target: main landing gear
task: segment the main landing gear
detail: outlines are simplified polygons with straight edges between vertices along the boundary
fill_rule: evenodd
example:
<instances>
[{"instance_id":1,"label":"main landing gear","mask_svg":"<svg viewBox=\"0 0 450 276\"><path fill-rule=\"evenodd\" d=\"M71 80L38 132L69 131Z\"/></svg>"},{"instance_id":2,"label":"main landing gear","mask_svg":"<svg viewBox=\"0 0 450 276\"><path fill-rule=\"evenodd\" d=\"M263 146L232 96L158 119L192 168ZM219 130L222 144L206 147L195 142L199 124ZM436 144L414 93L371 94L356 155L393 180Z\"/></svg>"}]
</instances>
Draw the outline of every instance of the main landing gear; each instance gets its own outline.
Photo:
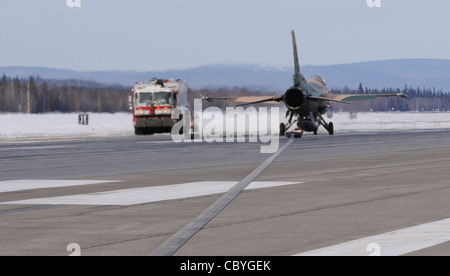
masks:
<instances>
[{"instance_id":1,"label":"main landing gear","mask_svg":"<svg viewBox=\"0 0 450 276\"><path fill-rule=\"evenodd\" d=\"M279 136L284 136L286 132L286 127L284 123L280 123Z\"/></svg>"},{"instance_id":2,"label":"main landing gear","mask_svg":"<svg viewBox=\"0 0 450 276\"><path fill-rule=\"evenodd\" d=\"M326 123L321 114L320 116L319 114L318 119L320 120L318 120L320 124L321 125L328 131L329 135L334 135L334 126L332 122L328 123ZM316 135L316 132L315 133Z\"/></svg>"}]
</instances>

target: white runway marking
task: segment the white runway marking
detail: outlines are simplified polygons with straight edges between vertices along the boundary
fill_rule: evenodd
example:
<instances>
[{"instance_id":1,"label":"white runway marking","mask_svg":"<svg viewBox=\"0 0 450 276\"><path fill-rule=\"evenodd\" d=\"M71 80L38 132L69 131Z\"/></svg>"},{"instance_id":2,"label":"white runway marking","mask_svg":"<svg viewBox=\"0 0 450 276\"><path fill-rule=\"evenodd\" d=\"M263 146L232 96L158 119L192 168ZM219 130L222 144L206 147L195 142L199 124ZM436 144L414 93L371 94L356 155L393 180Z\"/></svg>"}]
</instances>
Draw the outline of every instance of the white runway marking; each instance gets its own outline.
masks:
<instances>
[{"instance_id":1,"label":"white runway marking","mask_svg":"<svg viewBox=\"0 0 450 276\"><path fill-rule=\"evenodd\" d=\"M384 256L398 256L402 255L440 244L445 242L450 241L450 218L442 220L402 229L382 234L356 240L298 254L294 256L368 256L374 254Z\"/></svg>"},{"instance_id":2,"label":"white runway marking","mask_svg":"<svg viewBox=\"0 0 450 276\"><path fill-rule=\"evenodd\" d=\"M122 205L126 206L154 202L203 196L215 194L224 193L238 182L222 181L206 181L204 182L196 182L181 184L129 189L117 190L105 192L57 197L41 198L1 203L2 204L33 204L56 205ZM246 189L257 189L299 184L298 182L254 182Z\"/></svg>"},{"instance_id":3,"label":"white runway marking","mask_svg":"<svg viewBox=\"0 0 450 276\"><path fill-rule=\"evenodd\" d=\"M50 188L65 187L87 185L100 184L107 183L120 182L122 181L104 180L13 180L11 181L0 181L0 193L10 192L35 189Z\"/></svg>"},{"instance_id":4,"label":"white runway marking","mask_svg":"<svg viewBox=\"0 0 450 276\"><path fill-rule=\"evenodd\" d=\"M256 179L292 144L295 138L292 136L286 143L248 175L240 181L235 184L229 189L223 195L200 214L178 231L170 237L158 247L152 251L150 255L155 256L171 256L182 247L182 246L205 226L225 208L244 190L250 187L255 179Z\"/></svg>"}]
</instances>

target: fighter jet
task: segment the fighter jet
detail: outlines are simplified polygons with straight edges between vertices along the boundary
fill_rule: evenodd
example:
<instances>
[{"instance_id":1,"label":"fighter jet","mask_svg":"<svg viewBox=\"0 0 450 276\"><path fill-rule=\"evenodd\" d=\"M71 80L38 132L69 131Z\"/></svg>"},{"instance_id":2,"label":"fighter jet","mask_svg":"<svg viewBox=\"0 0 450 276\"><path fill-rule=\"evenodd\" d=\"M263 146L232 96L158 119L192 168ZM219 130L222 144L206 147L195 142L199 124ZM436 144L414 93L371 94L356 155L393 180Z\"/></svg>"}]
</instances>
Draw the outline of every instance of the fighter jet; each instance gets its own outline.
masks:
<instances>
[{"instance_id":1,"label":"fighter jet","mask_svg":"<svg viewBox=\"0 0 450 276\"><path fill-rule=\"evenodd\" d=\"M286 134L289 136L293 133L285 133L292 125L297 124L297 130L301 134L304 132L312 132L316 135L320 126L324 127L330 135L334 135L334 127L332 122L327 123L322 116L329 112L331 102L338 103L352 104L353 101L373 99L379 97L395 97L408 98L406 94L401 93L393 94L332 94L326 86L326 81L320 76L314 75L308 82L300 72L295 33L293 29L291 32L292 37L295 72L293 76L293 84L282 96L258 96L236 97L211 98L207 96L202 96L202 100L206 101L221 100L227 100L233 102L244 103L239 105L245 105L261 103L278 103L283 102L287 108L286 118L289 118L287 123L280 123L280 135Z\"/></svg>"}]
</instances>

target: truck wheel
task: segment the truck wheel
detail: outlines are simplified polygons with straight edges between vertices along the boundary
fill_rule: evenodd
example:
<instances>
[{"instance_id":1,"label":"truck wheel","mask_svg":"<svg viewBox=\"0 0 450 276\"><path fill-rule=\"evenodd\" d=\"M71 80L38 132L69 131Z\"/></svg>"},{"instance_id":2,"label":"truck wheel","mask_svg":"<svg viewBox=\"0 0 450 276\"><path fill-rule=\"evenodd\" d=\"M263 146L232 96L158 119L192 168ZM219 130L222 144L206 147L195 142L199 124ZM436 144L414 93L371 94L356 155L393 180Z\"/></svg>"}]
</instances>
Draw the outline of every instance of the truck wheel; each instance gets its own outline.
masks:
<instances>
[{"instance_id":1,"label":"truck wheel","mask_svg":"<svg viewBox=\"0 0 450 276\"><path fill-rule=\"evenodd\" d=\"M135 135L143 135L144 133L144 132L143 128L135 128Z\"/></svg>"},{"instance_id":2,"label":"truck wheel","mask_svg":"<svg viewBox=\"0 0 450 276\"><path fill-rule=\"evenodd\" d=\"M153 135L154 131L152 128L145 128L144 131L144 135Z\"/></svg>"}]
</instances>

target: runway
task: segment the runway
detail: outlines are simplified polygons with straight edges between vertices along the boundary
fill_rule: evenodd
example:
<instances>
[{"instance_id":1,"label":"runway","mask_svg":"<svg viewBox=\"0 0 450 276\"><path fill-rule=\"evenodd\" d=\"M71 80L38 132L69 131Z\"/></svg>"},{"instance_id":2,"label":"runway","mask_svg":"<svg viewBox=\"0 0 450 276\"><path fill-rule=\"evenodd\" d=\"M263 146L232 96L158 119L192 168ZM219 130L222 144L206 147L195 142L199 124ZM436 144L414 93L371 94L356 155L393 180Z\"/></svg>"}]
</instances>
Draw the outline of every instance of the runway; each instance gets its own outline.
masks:
<instances>
[{"instance_id":1,"label":"runway","mask_svg":"<svg viewBox=\"0 0 450 276\"><path fill-rule=\"evenodd\" d=\"M394 255L450 255L450 227L446 220L450 218L450 182L448 178L450 165L450 130L430 130L426 131L386 131L374 133L337 133L333 136L323 135L305 135L296 141L256 180L252 189L247 189L182 247L174 255L285 256L301 254L312 255L367 255L375 253ZM260 143L173 143L168 135L138 137L98 138L72 140L62 139L46 141L0 143L0 255L69 255L68 244L79 244L81 255L147 255L214 202L232 185L243 179L271 154L260 154ZM395 238L386 242L386 235ZM280 146L288 140L282 137ZM356 249L348 244L359 244ZM408 241L404 245L399 240Z\"/></svg>"}]
</instances>

